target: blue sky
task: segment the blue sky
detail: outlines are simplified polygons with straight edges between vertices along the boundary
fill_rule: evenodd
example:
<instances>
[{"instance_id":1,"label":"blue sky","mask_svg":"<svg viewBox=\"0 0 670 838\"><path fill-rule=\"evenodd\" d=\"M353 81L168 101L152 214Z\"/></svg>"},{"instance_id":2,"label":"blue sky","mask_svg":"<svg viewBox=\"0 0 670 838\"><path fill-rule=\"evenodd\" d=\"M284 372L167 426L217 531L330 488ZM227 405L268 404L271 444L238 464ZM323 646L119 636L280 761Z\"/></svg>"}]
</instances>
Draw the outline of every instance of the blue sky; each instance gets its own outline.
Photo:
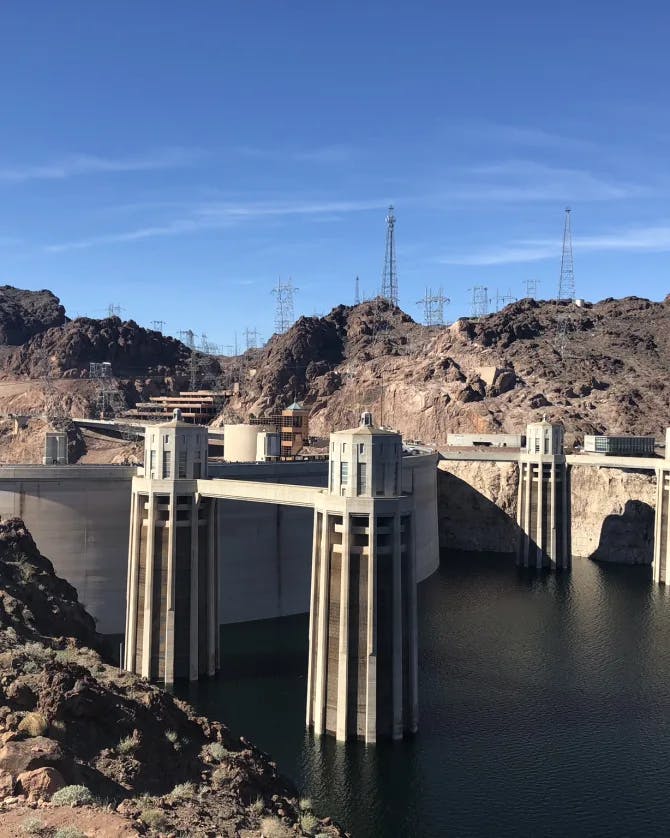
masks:
<instances>
[{"instance_id":1,"label":"blue sky","mask_svg":"<svg viewBox=\"0 0 670 838\"><path fill-rule=\"evenodd\" d=\"M556 295L564 208L572 206L576 293L588 299L635 294L661 300L670 289L670 110L668 106L670 11L662 2L627 3L448 2L225 0L127 0L6 0L0 6L0 281L28 288L51 288L70 312L100 316L111 302L142 324L165 319L168 333L191 328L226 347L249 326L267 338L273 330L273 286L279 276L297 285L296 314L310 314L353 301L355 275L368 296L378 291L383 266L386 206L395 204L400 302L417 319L425 286L442 287L450 299L449 320L469 312L469 290L476 284L522 297L524 279L538 278L543 298Z\"/></svg>"}]
</instances>

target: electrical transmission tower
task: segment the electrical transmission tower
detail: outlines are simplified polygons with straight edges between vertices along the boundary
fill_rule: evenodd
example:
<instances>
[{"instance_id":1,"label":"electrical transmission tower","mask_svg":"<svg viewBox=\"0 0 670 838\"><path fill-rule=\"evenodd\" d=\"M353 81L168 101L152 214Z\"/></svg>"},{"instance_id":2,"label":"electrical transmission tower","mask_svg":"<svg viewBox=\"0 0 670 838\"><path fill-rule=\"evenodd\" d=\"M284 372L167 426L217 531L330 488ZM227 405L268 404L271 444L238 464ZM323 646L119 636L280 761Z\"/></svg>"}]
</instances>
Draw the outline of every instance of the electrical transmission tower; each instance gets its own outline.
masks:
<instances>
[{"instance_id":1,"label":"electrical transmission tower","mask_svg":"<svg viewBox=\"0 0 670 838\"><path fill-rule=\"evenodd\" d=\"M395 217L393 211L394 207L390 205L388 214L386 218L387 227L385 257L384 268L382 277L381 296L396 306L398 305L398 284L396 258L395 237Z\"/></svg>"},{"instance_id":2,"label":"electrical transmission tower","mask_svg":"<svg viewBox=\"0 0 670 838\"><path fill-rule=\"evenodd\" d=\"M509 288L507 294L501 294L497 288L496 290L496 310L499 310L509 304L516 301L516 298L512 294Z\"/></svg>"},{"instance_id":3,"label":"electrical transmission tower","mask_svg":"<svg viewBox=\"0 0 670 838\"><path fill-rule=\"evenodd\" d=\"M153 320L150 325L153 330L163 334L163 330L165 325L166 325L166 321L162 320Z\"/></svg>"},{"instance_id":4,"label":"electrical transmission tower","mask_svg":"<svg viewBox=\"0 0 670 838\"><path fill-rule=\"evenodd\" d=\"M107 309L107 315L109 318L116 317L121 317L122 308L119 304L109 303Z\"/></svg>"},{"instance_id":5,"label":"electrical transmission tower","mask_svg":"<svg viewBox=\"0 0 670 838\"><path fill-rule=\"evenodd\" d=\"M417 301L417 305L423 304L424 308L424 321L427 326L444 326L444 305L449 303L450 299L444 295L442 287L441 287L434 293L432 288L426 288L424 299Z\"/></svg>"},{"instance_id":6,"label":"electrical transmission tower","mask_svg":"<svg viewBox=\"0 0 670 838\"><path fill-rule=\"evenodd\" d=\"M359 305L361 301L360 294L359 278L360 277L356 276L355 281L355 288L354 305Z\"/></svg>"},{"instance_id":7,"label":"electrical transmission tower","mask_svg":"<svg viewBox=\"0 0 670 838\"><path fill-rule=\"evenodd\" d=\"M574 329L573 317L574 313L572 304L575 298L575 291L570 208L566 208L561 263L561 268L557 300L557 327L556 348L563 362L567 358L570 341L570 336Z\"/></svg>"},{"instance_id":8,"label":"electrical transmission tower","mask_svg":"<svg viewBox=\"0 0 670 838\"><path fill-rule=\"evenodd\" d=\"M524 280L525 292L525 297L535 299L537 298L538 287L540 282L537 278L533 278Z\"/></svg>"},{"instance_id":9,"label":"electrical transmission tower","mask_svg":"<svg viewBox=\"0 0 670 838\"><path fill-rule=\"evenodd\" d=\"M256 328L252 329L247 327L244 332L246 350L252 349L256 349L258 346L258 340L259 336Z\"/></svg>"},{"instance_id":10,"label":"electrical transmission tower","mask_svg":"<svg viewBox=\"0 0 670 838\"><path fill-rule=\"evenodd\" d=\"M472 293L471 306L472 317L476 318L484 316L488 314L489 303L488 292L488 288L484 286L476 286L471 289Z\"/></svg>"},{"instance_id":11,"label":"electrical transmission tower","mask_svg":"<svg viewBox=\"0 0 670 838\"><path fill-rule=\"evenodd\" d=\"M290 328L294 321L294 294L298 289L292 285L291 279L284 283L279 277L277 285L272 291L276 298L275 327L276 333L283 334Z\"/></svg>"},{"instance_id":12,"label":"electrical transmission tower","mask_svg":"<svg viewBox=\"0 0 670 838\"><path fill-rule=\"evenodd\" d=\"M573 301L575 298L575 285L574 280L573 257L570 208L566 208L563 241L560 280L559 278L558 300L569 300Z\"/></svg>"}]
</instances>

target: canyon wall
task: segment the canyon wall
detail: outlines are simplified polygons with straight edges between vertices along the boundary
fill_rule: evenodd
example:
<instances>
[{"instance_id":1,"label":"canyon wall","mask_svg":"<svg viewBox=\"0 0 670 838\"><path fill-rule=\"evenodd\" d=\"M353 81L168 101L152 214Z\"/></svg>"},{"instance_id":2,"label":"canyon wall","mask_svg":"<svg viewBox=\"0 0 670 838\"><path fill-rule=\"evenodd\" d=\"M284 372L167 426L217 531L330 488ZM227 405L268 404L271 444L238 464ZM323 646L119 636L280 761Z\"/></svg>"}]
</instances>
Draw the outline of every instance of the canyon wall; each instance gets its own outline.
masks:
<instances>
[{"instance_id":1,"label":"canyon wall","mask_svg":"<svg viewBox=\"0 0 670 838\"><path fill-rule=\"evenodd\" d=\"M654 515L656 486L654 474L588 466L571 467L573 555L605 561L633 564L651 564L653 551ZM515 552L517 540L516 510L518 485L518 466L513 463L440 461L438 465L438 499L440 544L442 549L468 551Z\"/></svg>"}]
</instances>

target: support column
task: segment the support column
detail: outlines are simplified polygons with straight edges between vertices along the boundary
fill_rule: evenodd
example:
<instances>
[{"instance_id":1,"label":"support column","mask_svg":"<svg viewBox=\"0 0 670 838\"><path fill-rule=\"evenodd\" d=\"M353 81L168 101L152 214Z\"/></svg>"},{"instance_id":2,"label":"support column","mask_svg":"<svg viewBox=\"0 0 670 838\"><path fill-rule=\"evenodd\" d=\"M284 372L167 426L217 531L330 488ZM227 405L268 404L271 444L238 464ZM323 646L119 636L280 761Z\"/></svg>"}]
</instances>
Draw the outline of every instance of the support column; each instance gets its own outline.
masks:
<instances>
[{"instance_id":1,"label":"support column","mask_svg":"<svg viewBox=\"0 0 670 838\"><path fill-rule=\"evenodd\" d=\"M322 513L319 595L316 663L313 720L315 734L322 735L325 731L326 697L327 645L327 629L329 608L328 603L329 578L330 574L330 550L329 517L326 511Z\"/></svg>"},{"instance_id":2,"label":"support column","mask_svg":"<svg viewBox=\"0 0 670 838\"><path fill-rule=\"evenodd\" d=\"M392 571L393 575L392 644L393 653L392 666L392 690L393 698L392 739L401 739L403 735L403 663L402 659L403 645L402 580L400 516L397 511L393 516L392 533Z\"/></svg>"},{"instance_id":3,"label":"support column","mask_svg":"<svg viewBox=\"0 0 670 838\"><path fill-rule=\"evenodd\" d=\"M190 521L191 525L190 550L190 616L189 639L189 680L193 681L198 679L199 669L198 662L198 645L199 641L198 632L199 612L198 575L198 504L194 496L190 500Z\"/></svg>"},{"instance_id":4,"label":"support column","mask_svg":"<svg viewBox=\"0 0 670 838\"><path fill-rule=\"evenodd\" d=\"M315 681L314 650L317 637L318 611L319 605L317 593L319 589L318 578L320 569L319 556L320 543L319 538L319 512L315 510L313 516L312 560L311 565L310 594L309 628L308 639L308 668L306 714L306 726L309 727L312 723L314 712L314 685Z\"/></svg>"},{"instance_id":5,"label":"support column","mask_svg":"<svg viewBox=\"0 0 670 838\"><path fill-rule=\"evenodd\" d=\"M174 654L175 639L174 635L175 627L175 582L176 572L175 563L176 541L176 498L173 486L168 499L168 520L166 524L168 528L167 563L166 619L165 626L165 641L164 680L165 684L173 684L175 667Z\"/></svg>"},{"instance_id":6,"label":"support column","mask_svg":"<svg viewBox=\"0 0 670 838\"><path fill-rule=\"evenodd\" d=\"M367 665L366 692L366 727L365 740L368 744L376 742L377 722L376 702L377 696L377 583L378 563L376 545L376 517L373 509L369 516L368 561L368 590L367 607L368 611L367 630L367 652L368 656Z\"/></svg>"},{"instance_id":7,"label":"support column","mask_svg":"<svg viewBox=\"0 0 670 838\"><path fill-rule=\"evenodd\" d=\"M124 668L128 671L135 671L135 665L138 607L137 599L138 595L139 555L139 527L141 527L143 499L134 491L131 496L131 513L129 539L126 622L125 633Z\"/></svg>"},{"instance_id":8,"label":"support column","mask_svg":"<svg viewBox=\"0 0 670 838\"><path fill-rule=\"evenodd\" d=\"M144 609L142 657L140 674L147 679L151 677L151 649L153 614L153 587L154 565L154 551L156 520L156 496L154 492L150 492L148 498L147 537L146 542L145 571Z\"/></svg>"},{"instance_id":9,"label":"support column","mask_svg":"<svg viewBox=\"0 0 670 838\"><path fill-rule=\"evenodd\" d=\"M659 584L668 584L670 577L670 534L669 530L670 514L670 468L666 465L656 469L657 482L654 539L653 570L653 580Z\"/></svg>"},{"instance_id":10,"label":"support column","mask_svg":"<svg viewBox=\"0 0 670 838\"><path fill-rule=\"evenodd\" d=\"M407 676L409 680L410 707L405 708L405 723L411 733L415 733L418 729L418 626L416 560L416 536L414 522L414 516L409 517L410 534L411 538L407 540L407 553L409 589L408 593L409 603L408 625L405 630L410 633L409 647L410 651L409 672Z\"/></svg>"},{"instance_id":11,"label":"support column","mask_svg":"<svg viewBox=\"0 0 670 838\"><path fill-rule=\"evenodd\" d=\"M217 521L217 501L213 498L209 503L208 538L208 562L207 566L208 586L208 601L207 674L213 676L218 665L217 656L217 637L219 629L218 608L217 552L217 536L218 532Z\"/></svg>"},{"instance_id":12,"label":"support column","mask_svg":"<svg viewBox=\"0 0 670 838\"><path fill-rule=\"evenodd\" d=\"M349 712L349 703L348 699L350 640L349 633L350 579L351 545L350 530L350 514L345 510L342 520L342 544L340 582L339 646L338 665L336 740L346 742ZM357 643L358 638L352 638L351 643Z\"/></svg>"}]
</instances>

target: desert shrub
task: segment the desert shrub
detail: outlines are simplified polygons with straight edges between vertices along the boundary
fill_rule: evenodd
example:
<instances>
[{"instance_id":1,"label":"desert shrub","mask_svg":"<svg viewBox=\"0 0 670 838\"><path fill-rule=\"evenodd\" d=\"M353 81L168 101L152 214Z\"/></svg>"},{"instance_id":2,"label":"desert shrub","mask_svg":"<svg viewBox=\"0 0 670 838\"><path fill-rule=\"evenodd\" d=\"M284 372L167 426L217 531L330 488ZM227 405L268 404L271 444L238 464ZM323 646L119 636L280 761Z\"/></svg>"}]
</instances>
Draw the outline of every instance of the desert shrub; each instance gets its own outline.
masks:
<instances>
[{"instance_id":1,"label":"desert shrub","mask_svg":"<svg viewBox=\"0 0 670 838\"><path fill-rule=\"evenodd\" d=\"M64 826L66 827L61 827L56 830L52 838L86 838L86 834L77 828L73 826Z\"/></svg>"},{"instance_id":2,"label":"desert shrub","mask_svg":"<svg viewBox=\"0 0 670 838\"><path fill-rule=\"evenodd\" d=\"M36 712L28 712L21 720L18 726L18 730L25 733L30 737L42 736L46 732L48 725L43 715Z\"/></svg>"},{"instance_id":3,"label":"desert shrub","mask_svg":"<svg viewBox=\"0 0 670 838\"><path fill-rule=\"evenodd\" d=\"M175 802L192 798L196 793L196 787L194 783L190 782L185 782L175 786L167 796L171 802Z\"/></svg>"},{"instance_id":4,"label":"desert shrub","mask_svg":"<svg viewBox=\"0 0 670 838\"><path fill-rule=\"evenodd\" d=\"M261 835L265 838L291 838L295 834L285 826L282 821L275 817L266 817L261 822Z\"/></svg>"},{"instance_id":5,"label":"desert shrub","mask_svg":"<svg viewBox=\"0 0 670 838\"><path fill-rule=\"evenodd\" d=\"M166 739L173 744L173 745L179 741L179 737L177 732L173 730L166 730L165 735Z\"/></svg>"},{"instance_id":6,"label":"desert shrub","mask_svg":"<svg viewBox=\"0 0 670 838\"><path fill-rule=\"evenodd\" d=\"M299 807L302 812L311 811L313 807L312 802L310 798L304 797L305 798L300 798L299 803Z\"/></svg>"},{"instance_id":7,"label":"desert shrub","mask_svg":"<svg viewBox=\"0 0 670 838\"><path fill-rule=\"evenodd\" d=\"M37 817L29 817L24 823L21 828L22 834L37 836L46 836L50 833L50 829L44 825L44 823Z\"/></svg>"},{"instance_id":8,"label":"desert shrub","mask_svg":"<svg viewBox=\"0 0 670 838\"><path fill-rule=\"evenodd\" d=\"M82 785L68 785L57 791L53 795L51 799L52 804L59 806L77 806L93 803L93 797L88 788Z\"/></svg>"},{"instance_id":9,"label":"desert shrub","mask_svg":"<svg viewBox=\"0 0 670 838\"><path fill-rule=\"evenodd\" d=\"M319 821L313 813L309 812L306 812L301 815L300 820L300 826L303 831L309 834L312 834L319 824Z\"/></svg>"},{"instance_id":10,"label":"desert shrub","mask_svg":"<svg viewBox=\"0 0 670 838\"><path fill-rule=\"evenodd\" d=\"M71 648L67 648L62 650L58 650L55 654L55 659L62 663L76 663L78 660L78 653L76 649Z\"/></svg>"},{"instance_id":11,"label":"desert shrub","mask_svg":"<svg viewBox=\"0 0 670 838\"><path fill-rule=\"evenodd\" d=\"M164 812L160 809L155 808L153 809L148 809L140 811L140 818L145 825L151 828L159 830L164 829L167 825L167 818Z\"/></svg>"},{"instance_id":12,"label":"desert shrub","mask_svg":"<svg viewBox=\"0 0 670 838\"><path fill-rule=\"evenodd\" d=\"M231 752L227 749L219 742L215 742L208 745L208 750L211 757L217 761L220 762L226 758L231 756Z\"/></svg>"},{"instance_id":13,"label":"desert shrub","mask_svg":"<svg viewBox=\"0 0 670 838\"><path fill-rule=\"evenodd\" d=\"M138 742L133 736L129 736L121 739L116 747L116 749L120 754L124 755L128 755L134 752L134 751L138 746Z\"/></svg>"},{"instance_id":14,"label":"desert shrub","mask_svg":"<svg viewBox=\"0 0 670 838\"><path fill-rule=\"evenodd\" d=\"M215 769L212 774L212 781L215 785L219 787L224 785L230 779L231 775L231 771L229 767L225 766L222 766Z\"/></svg>"},{"instance_id":15,"label":"desert shrub","mask_svg":"<svg viewBox=\"0 0 670 838\"><path fill-rule=\"evenodd\" d=\"M265 809L265 805L263 800L259 795L250 807L252 813L257 816L261 814Z\"/></svg>"}]
</instances>

